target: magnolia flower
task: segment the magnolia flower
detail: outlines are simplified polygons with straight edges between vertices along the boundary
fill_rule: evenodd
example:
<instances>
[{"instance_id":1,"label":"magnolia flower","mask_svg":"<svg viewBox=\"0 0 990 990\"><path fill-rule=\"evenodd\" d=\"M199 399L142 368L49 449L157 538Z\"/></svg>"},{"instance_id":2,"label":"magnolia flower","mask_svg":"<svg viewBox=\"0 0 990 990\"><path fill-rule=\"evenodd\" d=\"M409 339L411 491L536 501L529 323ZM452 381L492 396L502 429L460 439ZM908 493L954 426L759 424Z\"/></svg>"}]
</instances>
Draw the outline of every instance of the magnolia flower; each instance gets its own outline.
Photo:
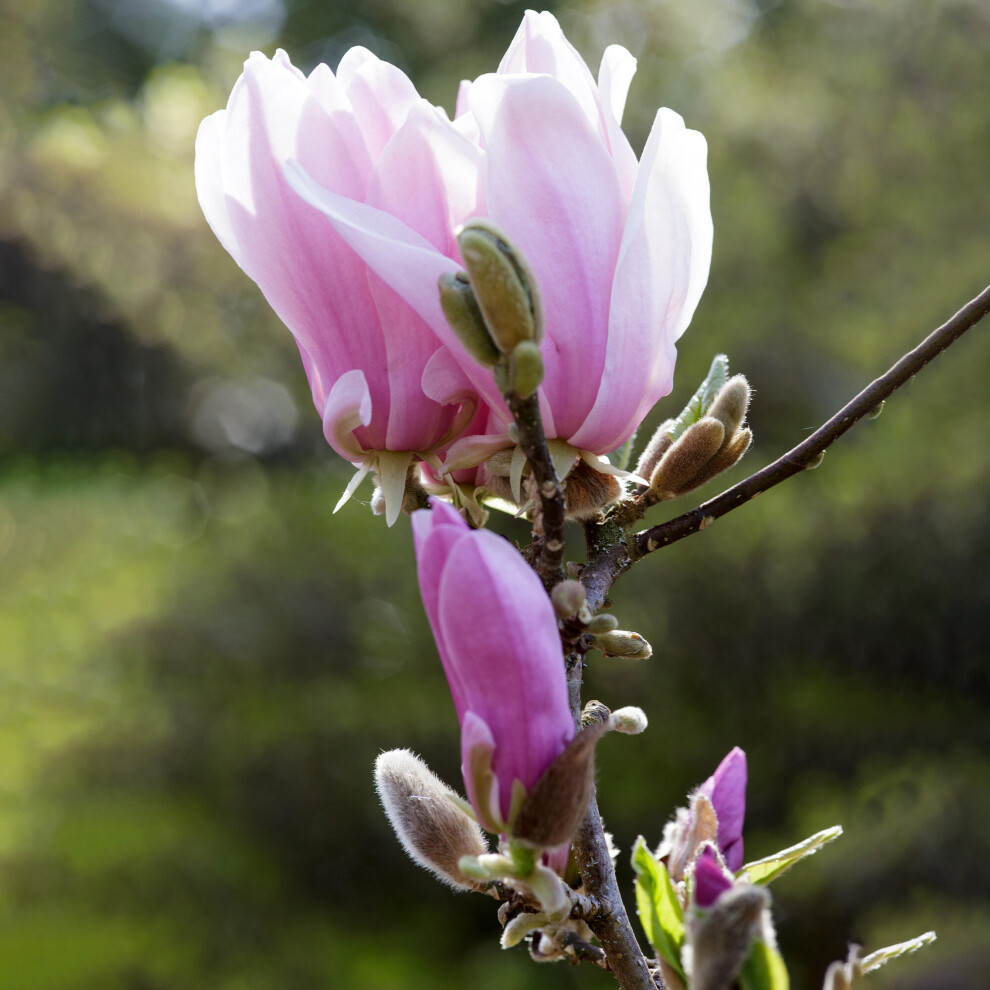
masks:
<instances>
[{"instance_id":1,"label":"magnolia flower","mask_svg":"<svg viewBox=\"0 0 990 990\"><path fill-rule=\"evenodd\" d=\"M671 390L676 341L689 323L708 277L712 238L705 140L671 110L660 109L639 162L619 125L636 60L619 45L607 48L596 81L551 14L529 11L496 72L461 85L455 120L445 126L431 118L434 141L459 148L460 157L479 169L482 188L472 209L507 232L535 272L546 317L542 347L545 375L539 395L546 434L598 465L598 456L623 445L658 399ZM369 203L334 188L304 160L288 167L289 180L376 273L432 328L492 410L487 437L464 441L446 463L450 469L470 466L509 444L508 417L489 370L475 363L444 320L436 288L437 278L461 266L454 245L427 239L393 201ZM420 162L411 158L404 173L412 177Z\"/></svg>"},{"instance_id":2,"label":"magnolia flower","mask_svg":"<svg viewBox=\"0 0 990 990\"><path fill-rule=\"evenodd\" d=\"M408 301L373 274L326 217L290 189L284 166L293 160L325 190L394 221L442 255L453 252L453 229L479 209L481 149L452 130L442 113L420 98L406 75L362 48L350 49L335 74L321 64L306 78L280 50L271 62L259 53L251 54L225 108L202 121L196 143L196 185L201 207L218 238L240 267L252 278L295 337L327 440L339 454L360 468L341 504L364 475L374 467L384 490L389 525L397 518L409 467L416 456L440 465L436 454L461 432L474 414L477 397L423 318ZM435 281L425 287L435 294Z\"/></svg>"},{"instance_id":3,"label":"magnolia flower","mask_svg":"<svg viewBox=\"0 0 990 990\"><path fill-rule=\"evenodd\" d=\"M574 736L575 728L570 712L557 622L551 603L538 578L511 544L493 533L470 529L457 512L445 503L432 498L432 509L413 512L412 522L420 589L461 726L462 770L468 797L480 821L489 831L510 834L525 797Z\"/></svg>"}]
</instances>

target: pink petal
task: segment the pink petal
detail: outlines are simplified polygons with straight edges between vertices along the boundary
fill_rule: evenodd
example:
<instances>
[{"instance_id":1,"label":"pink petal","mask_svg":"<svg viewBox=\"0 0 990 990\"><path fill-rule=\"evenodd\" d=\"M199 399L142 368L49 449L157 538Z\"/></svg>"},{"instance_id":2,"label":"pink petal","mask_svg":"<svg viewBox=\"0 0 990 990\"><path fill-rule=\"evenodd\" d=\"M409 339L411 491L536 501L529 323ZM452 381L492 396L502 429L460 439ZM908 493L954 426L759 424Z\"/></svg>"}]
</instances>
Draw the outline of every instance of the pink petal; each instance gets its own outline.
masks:
<instances>
[{"instance_id":1,"label":"pink petal","mask_svg":"<svg viewBox=\"0 0 990 990\"><path fill-rule=\"evenodd\" d=\"M330 391L323 412L324 435L330 444L342 457L354 463L362 460L366 449L353 437L353 432L371 422L373 406L366 378L362 370L354 369L337 379Z\"/></svg>"},{"instance_id":2,"label":"pink petal","mask_svg":"<svg viewBox=\"0 0 990 990\"><path fill-rule=\"evenodd\" d=\"M636 156L621 127L622 118L629 87L637 67L637 60L621 45L610 45L604 52L599 72L598 88L607 141L618 173L624 196L627 201L632 197L638 166Z\"/></svg>"},{"instance_id":3,"label":"pink petal","mask_svg":"<svg viewBox=\"0 0 990 990\"><path fill-rule=\"evenodd\" d=\"M706 282L711 255L712 230L704 137L685 128L682 119L671 111L661 109L644 151L617 262L609 319L608 348L596 403L579 431L571 438L574 445L601 453L621 445L659 398L670 392L676 353L674 343L689 321Z\"/></svg>"},{"instance_id":4,"label":"pink petal","mask_svg":"<svg viewBox=\"0 0 990 990\"><path fill-rule=\"evenodd\" d=\"M706 848L696 861L694 875L694 896L697 906L706 909L712 907L721 894L732 887L732 881L726 876L715 855L710 848Z\"/></svg>"},{"instance_id":5,"label":"pink petal","mask_svg":"<svg viewBox=\"0 0 990 990\"><path fill-rule=\"evenodd\" d=\"M745 814L747 775L746 755L741 748L735 747L721 762L713 775L700 786L699 791L710 799L718 820L717 842L729 868L734 872L741 868L743 860L743 845L742 836Z\"/></svg>"},{"instance_id":6,"label":"pink petal","mask_svg":"<svg viewBox=\"0 0 990 990\"><path fill-rule=\"evenodd\" d=\"M487 75L473 84L470 98L487 153L487 200L490 217L506 230L533 268L543 297L548 326L542 348L546 371L543 389L553 411L556 437L568 438L577 431L593 405L604 360L612 279L627 210L612 160L572 95L558 80L545 76L520 77Z\"/></svg>"}]
</instances>

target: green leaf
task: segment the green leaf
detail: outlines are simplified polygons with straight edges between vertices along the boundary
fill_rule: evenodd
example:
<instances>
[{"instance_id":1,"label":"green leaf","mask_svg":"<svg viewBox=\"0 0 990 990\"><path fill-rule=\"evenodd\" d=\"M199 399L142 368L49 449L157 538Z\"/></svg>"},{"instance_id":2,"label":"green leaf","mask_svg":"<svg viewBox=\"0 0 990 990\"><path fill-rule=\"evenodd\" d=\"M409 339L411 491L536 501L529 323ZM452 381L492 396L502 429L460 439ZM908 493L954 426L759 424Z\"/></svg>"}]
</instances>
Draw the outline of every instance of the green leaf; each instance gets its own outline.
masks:
<instances>
[{"instance_id":1,"label":"green leaf","mask_svg":"<svg viewBox=\"0 0 990 990\"><path fill-rule=\"evenodd\" d=\"M637 433L635 430L632 435L623 445L609 455L609 461L622 470L627 470L633 448L636 440Z\"/></svg>"},{"instance_id":2,"label":"green leaf","mask_svg":"<svg viewBox=\"0 0 990 990\"><path fill-rule=\"evenodd\" d=\"M778 950L756 939L737 979L742 990L789 990L789 978L782 958Z\"/></svg>"},{"instance_id":3,"label":"green leaf","mask_svg":"<svg viewBox=\"0 0 990 990\"><path fill-rule=\"evenodd\" d=\"M664 864L658 861L649 851L641 835L635 844L632 855L632 865L637 875L635 884L637 908L642 926L649 940L659 955L673 968L686 984L686 978L681 962L681 955L685 934L683 912Z\"/></svg>"},{"instance_id":4,"label":"green leaf","mask_svg":"<svg viewBox=\"0 0 990 990\"><path fill-rule=\"evenodd\" d=\"M750 882L756 884L768 884L785 872L798 861L815 853L824 846L840 836L843 830L840 825L819 832L796 845L764 858L744 865L737 875L747 874Z\"/></svg>"},{"instance_id":5,"label":"green leaf","mask_svg":"<svg viewBox=\"0 0 990 990\"><path fill-rule=\"evenodd\" d=\"M707 375L692 398L677 418L669 432L676 441L687 428L697 422L705 413L712 404L719 391L728 379L729 367L728 358L723 354L718 354L713 360Z\"/></svg>"},{"instance_id":6,"label":"green leaf","mask_svg":"<svg viewBox=\"0 0 990 990\"><path fill-rule=\"evenodd\" d=\"M911 940L889 946L871 953L860 961L862 973L865 974L879 968L889 962L900 957L914 952L923 947L932 943L937 939L935 931L929 931Z\"/></svg>"}]
</instances>

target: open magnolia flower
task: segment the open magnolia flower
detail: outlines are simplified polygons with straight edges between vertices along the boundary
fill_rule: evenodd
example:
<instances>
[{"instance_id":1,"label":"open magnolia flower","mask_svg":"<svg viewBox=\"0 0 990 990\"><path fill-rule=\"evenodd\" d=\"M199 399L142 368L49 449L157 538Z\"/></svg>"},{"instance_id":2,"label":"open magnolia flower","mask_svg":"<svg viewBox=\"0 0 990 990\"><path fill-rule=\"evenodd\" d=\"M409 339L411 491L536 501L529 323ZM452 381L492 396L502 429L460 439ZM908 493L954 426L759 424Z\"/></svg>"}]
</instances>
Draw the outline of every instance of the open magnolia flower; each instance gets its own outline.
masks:
<instances>
[{"instance_id":1,"label":"open magnolia flower","mask_svg":"<svg viewBox=\"0 0 990 990\"><path fill-rule=\"evenodd\" d=\"M478 403L475 392L415 307L376 276L325 216L293 191L286 178L285 165L293 160L323 189L400 223L439 253L452 254L454 228L479 209L480 148L453 131L440 112L420 98L406 75L360 47L345 54L336 74L321 64L306 78L280 50L271 61L259 53L251 54L225 108L202 121L196 144L196 186L203 212L221 243L254 281L295 337L327 439L339 454L360 468L344 499L371 468L378 472L390 525L400 510L408 470L417 456L440 466L437 454L469 424Z\"/></svg>"},{"instance_id":2,"label":"open magnolia flower","mask_svg":"<svg viewBox=\"0 0 990 990\"><path fill-rule=\"evenodd\" d=\"M408 136L410 148L400 162L404 183L424 169L442 178L431 190L441 197L455 175L458 211L438 203L451 219L465 207L506 231L533 269L543 300L545 332L541 347L545 372L539 395L546 436L605 468L596 459L626 442L653 405L671 389L676 341L689 323L708 277L712 239L705 140L672 111L660 109L639 162L620 127L627 90L635 69L635 59L619 45L606 49L597 82L550 14L529 11L497 71L462 86L453 123L422 112ZM287 167L288 180L370 267L433 330L492 411L485 437L465 437L445 463L450 470L465 468L510 445L508 416L492 375L465 350L444 319L436 287L438 278L462 266L455 245L418 228L408 203L416 195L403 185L392 186L393 196L370 202L335 188L302 158ZM463 193L479 183L474 203ZM458 170L445 163L444 156L457 158Z\"/></svg>"}]
</instances>

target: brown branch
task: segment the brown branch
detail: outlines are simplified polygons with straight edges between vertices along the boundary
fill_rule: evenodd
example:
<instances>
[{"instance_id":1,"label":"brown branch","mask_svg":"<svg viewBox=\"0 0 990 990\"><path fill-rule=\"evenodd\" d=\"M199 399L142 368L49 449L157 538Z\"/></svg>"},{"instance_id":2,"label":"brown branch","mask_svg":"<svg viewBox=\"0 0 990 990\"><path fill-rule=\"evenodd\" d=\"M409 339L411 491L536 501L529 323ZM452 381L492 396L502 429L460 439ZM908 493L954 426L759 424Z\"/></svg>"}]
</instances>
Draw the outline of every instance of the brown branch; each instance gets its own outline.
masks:
<instances>
[{"instance_id":1,"label":"brown branch","mask_svg":"<svg viewBox=\"0 0 990 990\"><path fill-rule=\"evenodd\" d=\"M538 396L534 394L524 399L514 392L506 391L504 397L517 429L519 445L529 461L539 497L542 523L542 540L535 547L536 552L531 562L548 591L563 579L564 523L565 506L562 487L557 477L547 444L540 414Z\"/></svg>"},{"instance_id":2,"label":"brown branch","mask_svg":"<svg viewBox=\"0 0 990 990\"><path fill-rule=\"evenodd\" d=\"M876 409L881 403L969 329L990 312L990 285L951 318L867 387L803 442L766 467L702 505L680 516L637 534L633 546L633 555L637 559L694 533L761 493L815 464L827 448L858 421Z\"/></svg>"}]
</instances>

